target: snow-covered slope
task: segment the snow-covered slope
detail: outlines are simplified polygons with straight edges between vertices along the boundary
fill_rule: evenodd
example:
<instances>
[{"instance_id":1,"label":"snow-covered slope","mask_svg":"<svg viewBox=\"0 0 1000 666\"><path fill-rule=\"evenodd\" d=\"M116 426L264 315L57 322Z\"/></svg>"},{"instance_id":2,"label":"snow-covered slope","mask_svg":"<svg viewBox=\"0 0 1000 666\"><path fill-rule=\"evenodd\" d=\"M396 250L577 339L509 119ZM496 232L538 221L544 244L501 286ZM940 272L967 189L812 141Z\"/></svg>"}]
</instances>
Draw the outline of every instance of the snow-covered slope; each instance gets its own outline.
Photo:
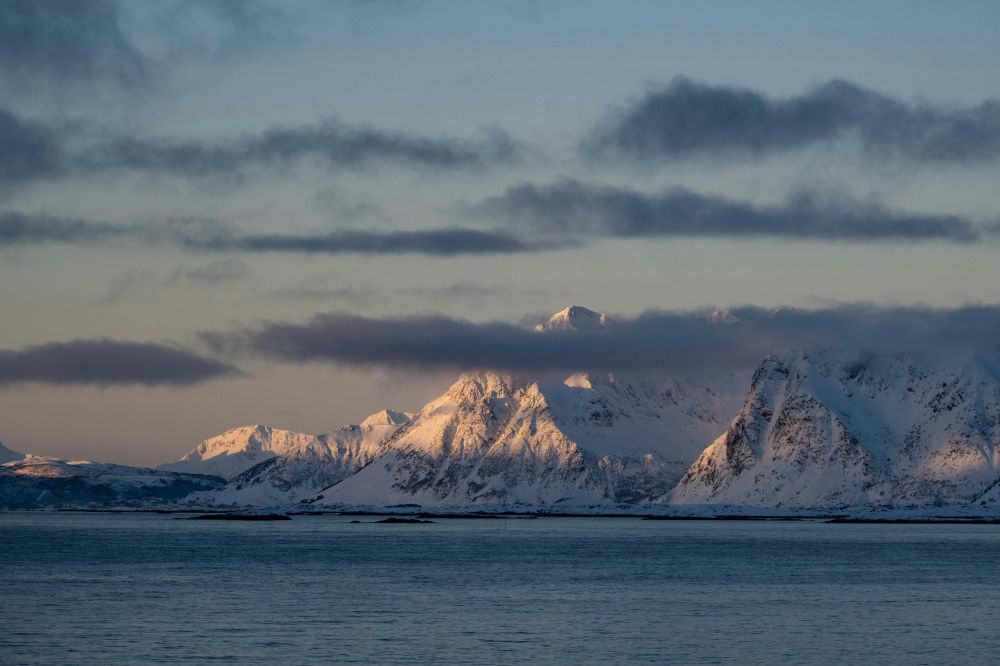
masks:
<instances>
[{"instance_id":1,"label":"snow-covered slope","mask_svg":"<svg viewBox=\"0 0 1000 666\"><path fill-rule=\"evenodd\" d=\"M407 414L390 410L383 410L368 417L358 425L349 425L331 433L308 437L296 446L237 475L224 487L209 494L200 494L194 499L218 504L266 506L285 506L313 496L321 490L353 474L376 455L380 444L410 420Z\"/></svg>"},{"instance_id":2,"label":"snow-covered slope","mask_svg":"<svg viewBox=\"0 0 1000 666\"><path fill-rule=\"evenodd\" d=\"M574 304L554 314L545 322L535 326L535 332L556 331L591 331L612 327L615 322L604 314Z\"/></svg>"},{"instance_id":3,"label":"snow-covered slope","mask_svg":"<svg viewBox=\"0 0 1000 666\"><path fill-rule=\"evenodd\" d=\"M666 500L683 504L720 504L763 507L933 506L974 502L996 483L1000 466L1000 371L995 359L977 358L960 363L935 363L888 355L859 357L845 352L811 350L768 358L756 372L743 406L725 434L714 441L695 462Z\"/></svg>"},{"instance_id":4,"label":"snow-covered slope","mask_svg":"<svg viewBox=\"0 0 1000 666\"><path fill-rule=\"evenodd\" d=\"M0 465L0 509L27 509L71 507L86 508L147 507L174 502L192 493L220 487L225 481L216 477L159 471L151 469L85 461L68 461L28 455L22 459Z\"/></svg>"},{"instance_id":5,"label":"snow-covered slope","mask_svg":"<svg viewBox=\"0 0 1000 666\"><path fill-rule=\"evenodd\" d=\"M994 514L1000 507L1000 478L999 478L991 484L986 489L976 500L973 504L973 508L985 508L992 509Z\"/></svg>"},{"instance_id":6,"label":"snow-covered slope","mask_svg":"<svg viewBox=\"0 0 1000 666\"><path fill-rule=\"evenodd\" d=\"M2 442L0 442L0 464L20 460L24 458L24 454L14 451L4 446Z\"/></svg>"},{"instance_id":7,"label":"snow-covered slope","mask_svg":"<svg viewBox=\"0 0 1000 666\"><path fill-rule=\"evenodd\" d=\"M563 381L535 381L492 371L463 374L443 396L431 402L382 446L381 454L356 474L323 491L316 506L387 506L410 503L428 507L477 505L551 507L610 506L647 501L668 491L704 445L725 428L726 418L735 408L734 391L722 392L698 382L689 383L657 376L621 376L578 373Z\"/></svg>"},{"instance_id":8,"label":"snow-covered slope","mask_svg":"<svg viewBox=\"0 0 1000 666\"><path fill-rule=\"evenodd\" d=\"M264 425L251 425L232 429L222 434L205 440L178 461L157 466L159 470L213 475L230 479L260 463L314 441L314 436L274 428Z\"/></svg>"}]
</instances>

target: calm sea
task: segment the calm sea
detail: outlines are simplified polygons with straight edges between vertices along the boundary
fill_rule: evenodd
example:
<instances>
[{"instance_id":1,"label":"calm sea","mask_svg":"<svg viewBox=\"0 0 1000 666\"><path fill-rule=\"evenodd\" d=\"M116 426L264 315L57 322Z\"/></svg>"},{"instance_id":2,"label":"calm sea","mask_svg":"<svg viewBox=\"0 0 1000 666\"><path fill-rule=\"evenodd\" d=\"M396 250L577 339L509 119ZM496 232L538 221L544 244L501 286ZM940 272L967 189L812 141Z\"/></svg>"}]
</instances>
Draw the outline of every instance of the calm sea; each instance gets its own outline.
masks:
<instances>
[{"instance_id":1,"label":"calm sea","mask_svg":"<svg viewBox=\"0 0 1000 666\"><path fill-rule=\"evenodd\" d=\"M272 523L199 522L145 514L0 513L0 662L14 664L322 664L655 663L756 664L984 664L1000 659L999 527L987 525L847 525L759 522L652 522L633 519L441 520L425 525L350 524L351 518L319 516Z\"/></svg>"}]
</instances>

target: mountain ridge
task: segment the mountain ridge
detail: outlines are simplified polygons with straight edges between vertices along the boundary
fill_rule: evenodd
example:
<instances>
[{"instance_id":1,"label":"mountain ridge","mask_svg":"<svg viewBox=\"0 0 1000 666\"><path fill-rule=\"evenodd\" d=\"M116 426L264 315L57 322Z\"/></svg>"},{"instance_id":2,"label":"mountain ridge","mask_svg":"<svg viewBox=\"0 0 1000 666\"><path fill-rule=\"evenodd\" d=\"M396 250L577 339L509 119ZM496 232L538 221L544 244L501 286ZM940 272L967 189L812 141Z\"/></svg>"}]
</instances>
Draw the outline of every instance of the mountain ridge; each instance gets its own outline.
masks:
<instances>
[{"instance_id":1,"label":"mountain ridge","mask_svg":"<svg viewBox=\"0 0 1000 666\"><path fill-rule=\"evenodd\" d=\"M206 473L219 478L176 501L183 506L292 507L333 511L408 506L431 510L608 511L692 512L743 511L1000 511L1000 359L994 355L960 355L955 349L935 356L879 353L817 346L775 353L761 361L753 373L710 371L693 376L655 371L520 374L483 370L462 373L446 391L414 413L383 409L355 424L314 436L262 425L239 427L205 440L178 461L161 465L156 473ZM569 306L534 328L539 335L593 334L616 326L609 316L579 306ZM97 463L53 461L25 456L0 446L0 455L15 458L3 465L8 486L15 469L53 470L53 478L89 478ZM739 326L743 323L727 309L692 315L714 326ZM107 469L105 475L128 476L133 468Z\"/></svg>"}]
</instances>

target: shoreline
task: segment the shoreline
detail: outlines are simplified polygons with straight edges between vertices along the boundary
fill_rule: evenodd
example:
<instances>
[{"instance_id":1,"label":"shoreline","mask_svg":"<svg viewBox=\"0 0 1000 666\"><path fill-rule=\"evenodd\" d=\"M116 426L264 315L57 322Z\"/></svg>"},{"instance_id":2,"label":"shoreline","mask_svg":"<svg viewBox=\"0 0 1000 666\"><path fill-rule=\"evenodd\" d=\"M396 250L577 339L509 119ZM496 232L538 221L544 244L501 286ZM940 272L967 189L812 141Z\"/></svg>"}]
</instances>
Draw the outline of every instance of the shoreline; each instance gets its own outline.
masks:
<instances>
[{"instance_id":1,"label":"shoreline","mask_svg":"<svg viewBox=\"0 0 1000 666\"><path fill-rule=\"evenodd\" d=\"M395 516L422 519L483 520L535 520L543 518L580 518L625 519L656 522L793 522L832 524L899 524L1000 525L1000 517L984 515L920 515L908 516L890 515L886 516L833 513L795 515L781 514L674 514L551 512L474 512L394 511L385 509L330 511L282 511L278 509L255 511L244 511L228 509L160 508L57 508L53 509L19 509L0 513L87 513L209 516L224 519L229 516L248 516L280 513L291 518L302 518L326 516L355 517L391 517Z\"/></svg>"}]
</instances>

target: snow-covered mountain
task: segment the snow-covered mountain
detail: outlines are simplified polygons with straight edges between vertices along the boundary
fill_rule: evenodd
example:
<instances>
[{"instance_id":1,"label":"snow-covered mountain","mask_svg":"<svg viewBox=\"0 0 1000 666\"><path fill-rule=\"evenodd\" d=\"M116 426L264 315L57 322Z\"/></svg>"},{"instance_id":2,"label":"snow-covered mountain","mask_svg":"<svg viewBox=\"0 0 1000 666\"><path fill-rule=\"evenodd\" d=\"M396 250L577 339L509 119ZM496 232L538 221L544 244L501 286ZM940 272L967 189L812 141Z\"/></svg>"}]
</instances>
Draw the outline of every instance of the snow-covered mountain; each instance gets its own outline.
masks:
<instances>
[{"instance_id":1,"label":"snow-covered mountain","mask_svg":"<svg viewBox=\"0 0 1000 666\"><path fill-rule=\"evenodd\" d=\"M231 429L222 434L205 440L178 461L157 466L158 470L212 475L230 479L258 464L314 441L316 436L297 433L264 425L253 425Z\"/></svg>"},{"instance_id":2,"label":"snow-covered mountain","mask_svg":"<svg viewBox=\"0 0 1000 666\"><path fill-rule=\"evenodd\" d=\"M539 382L492 372L465 373L443 396L425 406L410 423L385 443L379 456L354 475L324 491L316 503L321 506L418 504L425 506L500 505L505 506L588 506L643 502L662 495L673 486L704 444L725 428L726 399L711 388L662 378L577 374L562 382Z\"/></svg>"},{"instance_id":3,"label":"snow-covered mountain","mask_svg":"<svg viewBox=\"0 0 1000 666\"><path fill-rule=\"evenodd\" d=\"M313 436L300 435L300 443L271 458L248 469L232 478L227 485L209 494L202 494L195 498L215 504L269 506L291 505L303 499L310 498L323 489L353 474L372 459L378 453L379 445L410 420L409 415L391 410L383 410L368 417L359 424L346 426L334 432Z\"/></svg>"},{"instance_id":4,"label":"snow-covered mountain","mask_svg":"<svg viewBox=\"0 0 1000 666\"><path fill-rule=\"evenodd\" d=\"M2 442L0 442L0 464L20 460L24 458L24 454L12 450L4 446Z\"/></svg>"},{"instance_id":5,"label":"snow-covered mountain","mask_svg":"<svg viewBox=\"0 0 1000 666\"><path fill-rule=\"evenodd\" d=\"M717 504L770 507L930 506L973 503L1000 493L1000 365L996 360L979 357L960 363L937 363L890 355L864 356L843 352L812 350L767 358L756 372L743 406L724 435L715 440L693 464L674 491L664 500L681 504Z\"/></svg>"},{"instance_id":6,"label":"snow-covered mountain","mask_svg":"<svg viewBox=\"0 0 1000 666\"><path fill-rule=\"evenodd\" d=\"M497 372L482 371L463 374L442 396L430 403L383 445L378 456L357 473L323 491L315 506L386 506L411 503L427 507L481 505L551 507L611 506L648 501L667 493L706 444L724 430L742 395L743 379L735 374L694 380L651 374L576 373L562 380L530 379ZM575 305L560 312L535 329L542 334L551 330L586 330L613 325L608 317Z\"/></svg>"},{"instance_id":7,"label":"snow-covered mountain","mask_svg":"<svg viewBox=\"0 0 1000 666\"><path fill-rule=\"evenodd\" d=\"M558 331L594 331L614 326L614 321L606 315L581 306L572 305L552 315L546 322L535 325L535 332Z\"/></svg>"},{"instance_id":8,"label":"snow-covered mountain","mask_svg":"<svg viewBox=\"0 0 1000 666\"><path fill-rule=\"evenodd\" d=\"M0 509L151 507L177 501L195 492L210 490L221 486L225 481L216 477L159 471L150 469L87 461L68 461L31 455L0 465Z\"/></svg>"},{"instance_id":9,"label":"snow-covered mountain","mask_svg":"<svg viewBox=\"0 0 1000 666\"><path fill-rule=\"evenodd\" d=\"M207 440L177 462L153 470L25 457L0 446L0 507L146 505L182 499L188 505L243 506L309 506L320 509L417 505L421 507L580 511L672 506L695 512L702 505L770 509L959 508L1000 512L1000 358L978 356L961 360L853 352L815 348L767 357L754 374L712 372L689 376L650 372L617 373L581 371L567 376L526 377L491 371L465 372L446 392L413 415L385 410L330 434L307 435L261 426L237 428ZM616 324L603 314L572 305L535 328L538 335L609 330ZM724 309L701 316L712 325L739 326L740 320Z\"/></svg>"}]
</instances>

